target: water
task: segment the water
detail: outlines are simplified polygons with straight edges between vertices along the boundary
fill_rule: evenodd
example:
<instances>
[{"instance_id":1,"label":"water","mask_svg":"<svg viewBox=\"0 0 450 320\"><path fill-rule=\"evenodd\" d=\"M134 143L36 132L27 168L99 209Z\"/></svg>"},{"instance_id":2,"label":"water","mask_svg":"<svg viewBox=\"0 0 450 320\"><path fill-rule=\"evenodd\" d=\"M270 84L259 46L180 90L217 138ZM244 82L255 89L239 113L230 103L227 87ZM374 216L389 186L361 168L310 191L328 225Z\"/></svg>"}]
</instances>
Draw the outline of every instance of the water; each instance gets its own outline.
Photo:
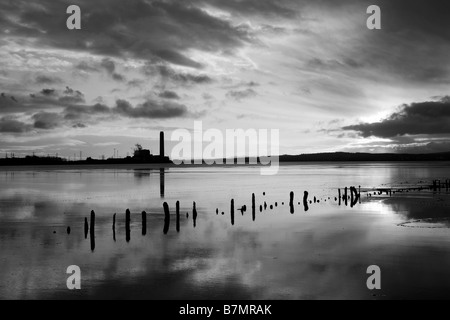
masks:
<instances>
[{"instance_id":1,"label":"water","mask_svg":"<svg viewBox=\"0 0 450 320\"><path fill-rule=\"evenodd\" d=\"M380 196L368 198L363 194L361 203L352 208L336 203L337 189L347 186L361 186L362 190L389 185L400 186L430 183L434 179L450 178L449 163L363 163L359 164L283 164L278 175L269 177L260 176L258 167L210 167L150 169L133 166L113 168L0 168L0 299L87 299L92 298L137 299L363 299L446 298L450 292L450 241L448 192L423 192L396 195L391 198ZM66 268L78 264L82 273L82 291L69 291L66 285ZM382 291L367 290L367 267L378 264L382 271ZM84 220L92 210L96 212L95 247L92 251L91 237L84 234ZM172 214L169 232L165 236L163 202L168 202ZM302 201L304 191L320 200L305 212ZM125 209L131 210L131 230L129 243L126 238ZM175 201L181 204L180 233L175 228ZM147 235L142 235L141 213L147 211ZM295 191L294 214L289 211L289 194ZM231 223L230 200L235 199L235 222ZM194 226L192 210L194 200L197 205L198 217ZM273 210L259 211L259 206L264 203L275 206ZM256 199L256 217L252 218L252 192ZM113 213L117 213L115 240L112 228ZM238 209L247 205L247 211L242 215ZM66 231L69 225L72 230L69 236Z\"/></svg>"}]
</instances>

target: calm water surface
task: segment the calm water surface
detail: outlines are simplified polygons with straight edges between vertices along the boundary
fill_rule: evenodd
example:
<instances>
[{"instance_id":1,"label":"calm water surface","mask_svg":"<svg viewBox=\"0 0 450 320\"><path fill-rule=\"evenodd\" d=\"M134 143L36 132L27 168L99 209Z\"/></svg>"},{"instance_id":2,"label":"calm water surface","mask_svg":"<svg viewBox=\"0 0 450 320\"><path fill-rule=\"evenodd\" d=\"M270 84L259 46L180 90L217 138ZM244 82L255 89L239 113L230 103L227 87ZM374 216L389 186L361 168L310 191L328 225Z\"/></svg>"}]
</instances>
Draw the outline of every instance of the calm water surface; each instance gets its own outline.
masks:
<instances>
[{"instance_id":1,"label":"calm water surface","mask_svg":"<svg viewBox=\"0 0 450 320\"><path fill-rule=\"evenodd\" d=\"M171 168L152 170L130 166L116 169L64 168L0 168L0 299L87 299L91 298L192 299L357 299L450 298L450 231L447 227L429 228L401 227L402 223L417 219L450 217L448 194L427 192L420 195L364 198L361 203L352 208L336 203L337 189L347 186L359 186L363 189L391 185L412 185L450 177L449 163L422 163L364 164L303 164L283 165L277 176L263 177L257 167L229 167ZM373 293L366 288L366 268L376 264L382 268L382 290ZM66 268L77 264L82 270L82 291L68 291ZM96 211L95 249L91 250L91 239L84 234L84 220L92 210ZM163 234L164 217L163 202L168 203L173 214L168 235ZM304 190L320 201L305 212L301 203ZM230 199L235 199L236 210L246 204L247 212L236 211L235 224L231 224ZM127 243L125 227L125 209L131 210L131 236ZM180 232L175 231L175 201L181 202ZM148 213L146 236L142 235L141 213L144 209ZM256 195L257 213L253 222L251 210L252 192ZM290 214L289 193L295 191L295 212ZM198 217L195 228L192 213L193 201L197 204ZM259 213L259 206L265 202L275 207ZM114 240L112 225L113 213L118 213ZM69 236L66 231L69 225L72 229Z\"/></svg>"}]
</instances>

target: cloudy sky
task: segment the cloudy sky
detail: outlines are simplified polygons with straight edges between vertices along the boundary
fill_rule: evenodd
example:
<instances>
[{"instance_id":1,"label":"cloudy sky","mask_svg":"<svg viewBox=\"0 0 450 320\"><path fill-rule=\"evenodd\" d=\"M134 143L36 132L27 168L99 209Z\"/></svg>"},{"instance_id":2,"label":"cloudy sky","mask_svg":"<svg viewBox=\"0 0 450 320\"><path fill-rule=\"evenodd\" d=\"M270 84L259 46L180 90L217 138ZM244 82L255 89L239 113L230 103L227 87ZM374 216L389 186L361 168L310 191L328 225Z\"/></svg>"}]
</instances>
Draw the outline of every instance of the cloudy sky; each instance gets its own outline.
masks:
<instances>
[{"instance_id":1,"label":"cloudy sky","mask_svg":"<svg viewBox=\"0 0 450 320\"><path fill-rule=\"evenodd\" d=\"M123 157L138 142L156 151L159 130L165 130L169 138L172 131L178 128L192 129L195 120L202 120L205 129L261 128L280 129L281 154L291 154L334 151L415 152L450 151L450 5L449 1L391 0L372 1L356 0L126 0L41 0L37 1L5 0L0 2L0 153L13 152L17 155L36 153L70 156L81 151L88 157L112 156L115 147ZM382 30L367 30L367 6L377 4L382 9ZM66 8L75 3L82 9L82 30L68 30Z\"/></svg>"}]
</instances>

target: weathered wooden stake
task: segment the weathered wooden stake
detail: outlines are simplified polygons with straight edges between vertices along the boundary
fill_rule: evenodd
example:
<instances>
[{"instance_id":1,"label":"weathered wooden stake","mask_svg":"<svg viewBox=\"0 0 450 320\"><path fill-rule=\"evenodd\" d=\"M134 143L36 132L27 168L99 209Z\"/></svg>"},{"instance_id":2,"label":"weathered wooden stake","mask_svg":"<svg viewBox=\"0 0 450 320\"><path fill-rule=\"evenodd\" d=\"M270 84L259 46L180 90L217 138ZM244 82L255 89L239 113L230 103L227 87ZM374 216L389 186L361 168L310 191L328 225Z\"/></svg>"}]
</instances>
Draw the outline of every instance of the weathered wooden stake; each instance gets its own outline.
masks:
<instances>
[{"instance_id":1,"label":"weathered wooden stake","mask_svg":"<svg viewBox=\"0 0 450 320\"><path fill-rule=\"evenodd\" d=\"M178 200L176 203L176 230L179 234L180 230L180 203Z\"/></svg>"},{"instance_id":2,"label":"weathered wooden stake","mask_svg":"<svg viewBox=\"0 0 450 320\"><path fill-rule=\"evenodd\" d=\"M295 213L294 202L294 192L290 192L290 213L293 214Z\"/></svg>"},{"instance_id":3,"label":"weathered wooden stake","mask_svg":"<svg viewBox=\"0 0 450 320\"><path fill-rule=\"evenodd\" d=\"M167 203L168 202L164 202L163 206L165 215L164 223L164 227L163 232L165 235L168 233L170 226L170 214L169 207Z\"/></svg>"},{"instance_id":4,"label":"weathered wooden stake","mask_svg":"<svg viewBox=\"0 0 450 320\"><path fill-rule=\"evenodd\" d=\"M349 188L345 187L344 195L345 205L348 206L348 189Z\"/></svg>"},{"instance_id":5,"label":"weathered wooden stake","mask_svg":"<svg viewBox=\"0 0 450 320\"><path fill-rule=\"evenodd\" d=\"M193 220L194 228L196 227L197 215L196 204L197 203L193 202Z\"/></svg>"},{"instance_id":6,"label":"weathered wooden stake","mask_svg":"<svg viewBox=\"0 0 450 320\"><path fill-rule=\"evenodd\" d=\"M129 209L127 209L126 212L126 240L128 243L131 239L131 213Z\"/></svg>"},{"instance_id":7,"label":"weathered wooden stake","mask_svg":"<svg viewBox=\"0 0 450 320\"><path fill-rule=\"evenodd\" d=\"M144 210L142 213L142 234L144 237L147 233L147 214Z\"/></svg>"},{"instance_id":8,"label":"weathered wooden stake","mask_svg":"<svg viewBox=\"0 0 450 320\"><path fill-rule=\"evenodd\" d=\"M89 229L88 219L86 216L85 218L84 229L85 234L85 238L86 240L88 235Z\"/></svg>"},{"instance_id":9,"label":"weathered wooden stake","mask_svg":"<svg viewBox=\"0 0 450 320\"><path fill-rule=\"evenodd\" d=\"M94 251L95 249L95 212L93 211L91 211L90 232L90 237L91 247L91 251Z\"/></svg>"},{"instance_id":10,"label":"weathered wooden stake","mask_svg":"<svg viewBox=\"0 0 450 320\"><path fill-rule=\"evenodd\" d=\"M235 216L234 203L234 199L232 199L231 202L231 210L230 208L231 214L231 223L234 227L235 220Z\"/></svg>"},{"instance_id":11,"label":"weathered wooden stake","mask_svg":"<svg viewBox=\"0 0 450 320\"><path fill-rule=\"evenodd\" d=\"M116 242L116 235L115 231L116 219L116 212L113 216L113 224L112 228L113 232L113 241Z\"/></svg>"},{"instance_id":12,"label":"weathered wooden stake","mask_svg":"<svg viewBox=\"0 0 450 320\"><path fill-rule=\"evenodd\" d=\"M252 220L255 221L256 217L256 200L254 192L252 195Z\"/></svg>"},{"instance_id":13,"label":"weathered wooden stake","mask_svg":"<svg viewBox=\"0 0 450 320\"><path fill-rule=\"evenodd\" d=\"M308 199L309 194L307 190L306 192L305 190L303 200L304 211L307 212L309 210Z\"/></svg>"}]
</instances>

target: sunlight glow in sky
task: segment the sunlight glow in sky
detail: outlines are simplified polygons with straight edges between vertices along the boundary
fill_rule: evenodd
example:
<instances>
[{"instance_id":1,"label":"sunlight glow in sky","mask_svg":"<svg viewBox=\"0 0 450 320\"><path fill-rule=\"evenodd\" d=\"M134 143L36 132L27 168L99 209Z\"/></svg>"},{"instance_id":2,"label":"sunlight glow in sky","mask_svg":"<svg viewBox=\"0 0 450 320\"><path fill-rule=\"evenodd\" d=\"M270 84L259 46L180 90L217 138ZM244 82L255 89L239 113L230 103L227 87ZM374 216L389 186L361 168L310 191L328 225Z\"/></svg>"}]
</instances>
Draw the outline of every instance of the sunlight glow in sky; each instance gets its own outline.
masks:
<instances>
[{"instance_id":1,"label":"sunlight glow in sky","mask_svg":"<svg viewBox=\"0 0 450 320\"><path fill-rule=\"evenodd\" d=\"M196 120L202 120L204 128L231 129L280 129L281 154L293 154L334 151L407 152L450 151L449 130L437 129L450 124L448 86L450 82L449 57L450 22L444 17L450 12L448 2L436 1L436 6L421 7L421 1L373 1L215 0L130 0L71 1L82 8L82 30L69 30L65 27L67 2L62 0L42 0L34 2L19 0L0 4L0 121L0 153L13 152L17 155L35 154L57 154L68 157L80 152L91 157L112 156L114 147L124 157L136 143L157 151L159 131L164 130L167 138L177 128L192 129ZM371 3L382 7L383 30L368 30L366 9ZM419 124L424 125L424 131L414 129ZM173 144L167 141L168 153ZM414 109L414 103L423 103Z\"/></svg>"}]
</instances>

